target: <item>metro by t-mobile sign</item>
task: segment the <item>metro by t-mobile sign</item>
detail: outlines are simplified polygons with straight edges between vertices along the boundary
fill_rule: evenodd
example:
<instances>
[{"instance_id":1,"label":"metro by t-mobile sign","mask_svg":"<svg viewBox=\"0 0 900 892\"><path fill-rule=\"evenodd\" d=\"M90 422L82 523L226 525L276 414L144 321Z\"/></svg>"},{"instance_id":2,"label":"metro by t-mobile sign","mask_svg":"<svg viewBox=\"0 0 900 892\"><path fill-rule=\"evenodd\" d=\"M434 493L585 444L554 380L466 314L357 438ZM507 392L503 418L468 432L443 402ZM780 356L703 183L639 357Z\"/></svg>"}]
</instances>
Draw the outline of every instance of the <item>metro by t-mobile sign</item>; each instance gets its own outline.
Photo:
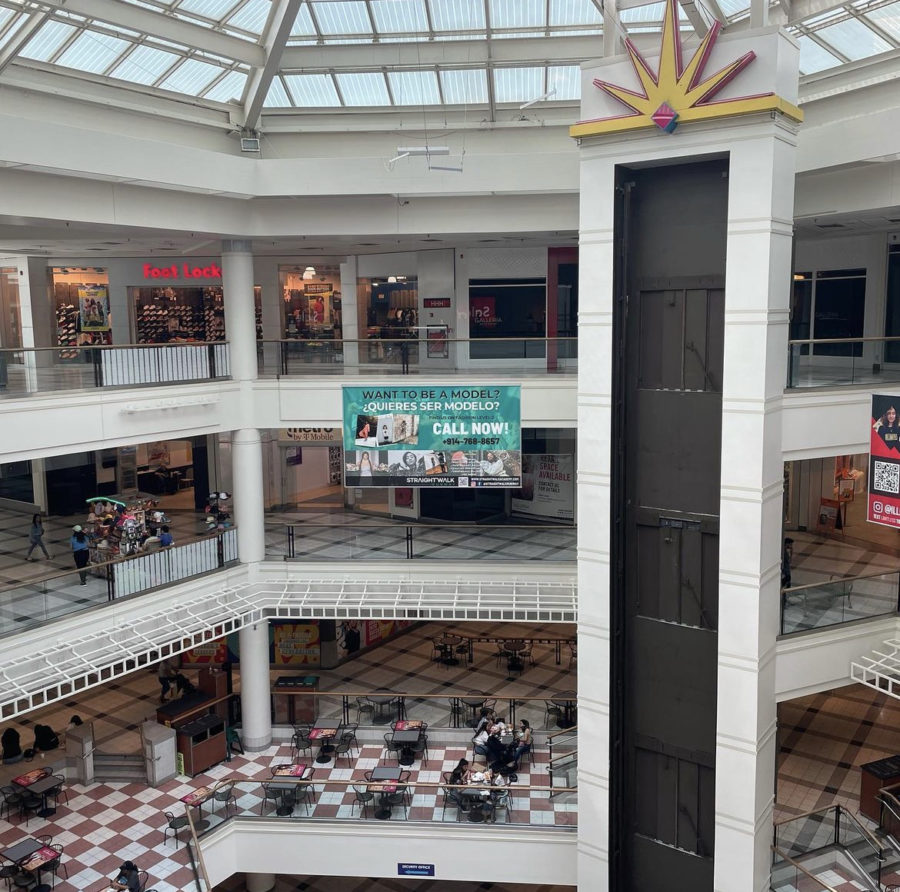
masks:
<instances>
[{"instance_id":1,"label":"metro by t-mobile sign","mask_svg":"<svg viewBox=\"0 0 900 892\"><path fill-rule=\"evenodd\" d=\"M145 263L143 267L143 279L199 279L208 280L222 277L222 271L220 266L216 264L210 264L200 267L183 262L179 265L174 263L170 266L160 267Z\"/></svg>"}]
</instances>

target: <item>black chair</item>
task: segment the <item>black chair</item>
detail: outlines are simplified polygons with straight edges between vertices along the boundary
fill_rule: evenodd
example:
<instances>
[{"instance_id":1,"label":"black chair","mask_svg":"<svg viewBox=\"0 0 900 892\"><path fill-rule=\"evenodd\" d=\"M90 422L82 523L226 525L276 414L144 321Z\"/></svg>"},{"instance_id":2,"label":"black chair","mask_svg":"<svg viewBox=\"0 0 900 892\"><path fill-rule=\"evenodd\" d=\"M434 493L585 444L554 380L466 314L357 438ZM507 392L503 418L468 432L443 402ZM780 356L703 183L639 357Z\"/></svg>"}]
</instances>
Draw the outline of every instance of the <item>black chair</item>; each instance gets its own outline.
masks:
<instances>
[{"instance_id":1,"label":"black chair","mask_svg":"<svg viewBox=\"0 0 900 892\"><path fill-rule=\"evenodd\" d=\"M310 738L311 728L307 724L306 726L296 726L292 736L291 745L292 760L296 758L303 752L309 752L311 757L312 743Z\"/></svg>"},{"instance_id":2,"label":"black chair","mask_svg":"<svg viewBox=\"0 0 900 892\"><path fill-rule=\"evenodd\" d=\"M147 871L143 870L138 870L139 884L139 892L146 892L146 887L149 880L149 875Z\"/></svg>"},{"instance_id":3,"label":"black chair","mask_svg":"<svg viewBox=\"0 0 900 892\"><path fill-rule=\"evenodd\" d=\"M392 809L396 805L402 806L404 813L404 819L408 819L407 804L407 797L408 791L412 788L406 787L399 787L396 791L383 794L382 799L385 805Z\"/></svg>"},{"instance_id":4,"label":"black chair","mask_svg":"<svg viewBox=\"0 0 900 892\"><path fill-rule=\"evenodd\" d=\"M371 713L373 724L376 708L374 703L365 697L357 697L356 700L357 714L356 718L357 724L357 728L363 713Z\"/></svg>"},{"instance_id":5,"label":"black chair","mask_svg":"<svg viewBox=\"0 0 900 892\"><path fill-rule=\"evenodd\" d=\"M172 812L163 812L167 820L167 825L164 829L164 844L167 840L167 833L171 829L175 838L177 848L179 841L178 830L188 825L188 819L186 815L176 817Z\"/></svg>"},{"instance_id":6,"label":"black chair","mask_svg":"<svg viewBox=\"0 0 900 892\"><path fill-rule=\"evenodd\" d=\"M26 828L30 820L31 815L43 808L43 801L41 797L29 792L26 790L23 794L20 806L20 814L26 818Z\"/></svg>"},{"instance_id":7,"label":"black chair","mask_svg":"<svg viewBox=\"0 0 900 892\"><path fill-rule=\"evenodd\" d=\"M68 802L68 793L66 787L66 778L62 775L54 775L55 780L58 782L57 785L50 789L47 795L53 798L55 804L58 804L61 798L64 797L67 804Z\"/></svg>"},{"instance_id":8,"label":"black chair","mask_svg":"<svg viewBox=\"0 0 900 892\"><path fill-rule=\"evenodd\" d=\"M335 744L332 750L332 756L336 765L338 758L343 757L347 759L349 765L351 763L351 758L352 736L342 735L341 739Z\"/></svg>"},{"instance_id":9,"label":"black chair","mask_svg":"<svg viewBox=\"0 0 900 892\"><path fill-rule=\"evenodd\" d=\"M68 881L68 871L67 867L62 860L64 852L64 847L59 844L51 844L51 847L57 852L58 857L52 861L45 864L42 869L53 874L54 878L54 884L57 877L61 868L65 873L65 877Z\"/></svg>"},{"instance_id":10,"label":"black chair","mask_svg":"<svg viewBox=\"0 0 900 892\"><path fill-rule=\"evenodd\" d=\"M358 723L349 723L343 726L342 727L341 740L346 739L350 740L359 755L360 749L360 745L356 735L356 732L359 726Z\"/></svg>"},{"instance_id":11,"label":"black chair","mask_svg":"<svg viewBox=\"0 0 900 892\"><path fill-rule=\"evenodd\" d=\"M312 771L309 772L309 778L297 783L294 792L294 803L303 802L307 816L310 812L310 806L315 804L315 789L312 783Z\"/></svg>"},{"instance_id":12,"label":"black chair","mask_svg":"<svg viewBox=\"0 0 900 892\"><path fill-rule=\"evenodd\" d=\"M236 798L233 791L235 785L235 781L226 781L216 786L214 790L213 795L214 808L216 803L224 803L227 817L229 807L234 807L236 810Z\"/></svg>"},{"instance_id":13,"label":"black chair","mask_svg":"<svg viewBox=\"0 0 900 892\"><path fill-rule=\"evenodd\" d=\"M357 802L360 806L361 816L367 817L367 805L374 800L375 794L370 791L366 785L352 785L354 792L354 799L351 805L351 817Z\"/></svg>"},{"instance_id":14,"label":"black chair","mask_svg":"<svg viewBox=\"0 0 900 892\"><path fill-rule=\"evenodd\" d=\"M6 881L7 888L11 888L12 881L13 877L17 875L19 871L18 865L9 864L0 867L0 878Z\"/></svg>"},{"instance_id":15,"label":"black chair","mask_svg":"<svg viewBox=\"0 0 900 892\"><path fill-rule=\"evenodd\" d=\"M13 884L16 888L27 889L37 884L37 880L34 874L24 871L16 874L13 878Z\"/></svg>"},{"instance_id":16,"label":"black chair","mask_svg":"<svg viewBox=\"0 0 900 892\"><path fill-rule=\"evenodd\" d=\"M384 747L388 756L389 756L392 752L399 765L400 745L393 742L393 733L384 733L384 740L385 742Z\"/></svg>"},{"instance_id":17,"label":"black chair","mask_svg":"<svg viewBox=\"0 0 900 892\"><path fill-rule=\"evenodd\" d=\"M42 845L47 847L51 846L53 840L53 836L49 834L43 834L39 835L35 834L34 838L38 840Z\"/></svg>"},{"instance_id":18,"label":"black chair","mask_svg":"<svg viewBox=\"0 0 900 892\"><path fill-rule=\"evenodd\" d=\"M428 757L427 736L422 729L417 740L413 746L414 757L421 760L423 753L425 758L422 760L423 766L427 763Z\"/></svg>"},{"instance_id":19,"label":"black chair","mask_svg":"<svg viewBox=\"0 0 900 892\"><path fill-rule=\"evenodd\" d=\"M245 754L241 738L237 730L229 726L226 729L226 746L229 751L236 751L243 755Z\"/></svg>"},{"instance_id":20,"label":"black chair","mask_svg":"<svg viewBox=\"0 0 900 892\"><path fill-rule=\"evenodd\" d=\"M0 788L0 794L1 792L4 800L0 804L0 816L5 807L8 816L11 816L13 808L21 812L21 807L22 797L21 793L11 786L4 786Z\"/></svg>"},{"instance_id":21,"label":"black chair","mask_svg":"<svg viewBox=\"0 0 900 892\"><path fill-rule=\"evenodd\" d=\"M559 720L563 712L563 708L555 704L550 700L545 700L545 709L544 728L548 729Z\"/></svg>"},{"instance_id":22,"label":"black chair","mask_svg":"<svg viewBox=\"0 0 900 892\"><path fill-rule=\"evenodd\" d=\"M262 783L263 793L263 798L260 805L260 816L264 814L265 803L270 800L274 803L277 809L282 802L283 788L269 783Z\"/></svg>"}]
</instances>

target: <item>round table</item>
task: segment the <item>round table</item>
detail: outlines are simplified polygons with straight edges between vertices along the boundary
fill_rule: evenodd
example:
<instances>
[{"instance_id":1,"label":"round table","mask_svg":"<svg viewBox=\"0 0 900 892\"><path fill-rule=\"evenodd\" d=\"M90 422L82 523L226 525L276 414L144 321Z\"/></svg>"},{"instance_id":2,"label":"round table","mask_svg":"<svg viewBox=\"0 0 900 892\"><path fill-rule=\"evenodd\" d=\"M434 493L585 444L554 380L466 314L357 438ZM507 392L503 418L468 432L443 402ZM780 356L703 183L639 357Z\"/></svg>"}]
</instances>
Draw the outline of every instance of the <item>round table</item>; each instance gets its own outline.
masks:
<instances>
[{"instance_id":1,"label":"round table","mask_svg":"<svg viewBox=\"0 0 900 892\"><path fill-rule=\"evenodd\" d=\"M508 672L521 671L525 668L522 661L518 656L519 653L527 649L527 643L523 640L510 640L504 642L503 646L504 652L508 654L507 664Z\"/></svg>"},{"instance_id":2,"label":"round table","mask_svg":"<svg viewBox=\"0 0 900 892\"><path fill-rule=\"evenodd\" d=\"M459 661L454 654L455 648L465 640L461 637L452 635L443 635L437 642L443 653L441 662L447 665L458 665Z\"/></svg>"}]
</instances>

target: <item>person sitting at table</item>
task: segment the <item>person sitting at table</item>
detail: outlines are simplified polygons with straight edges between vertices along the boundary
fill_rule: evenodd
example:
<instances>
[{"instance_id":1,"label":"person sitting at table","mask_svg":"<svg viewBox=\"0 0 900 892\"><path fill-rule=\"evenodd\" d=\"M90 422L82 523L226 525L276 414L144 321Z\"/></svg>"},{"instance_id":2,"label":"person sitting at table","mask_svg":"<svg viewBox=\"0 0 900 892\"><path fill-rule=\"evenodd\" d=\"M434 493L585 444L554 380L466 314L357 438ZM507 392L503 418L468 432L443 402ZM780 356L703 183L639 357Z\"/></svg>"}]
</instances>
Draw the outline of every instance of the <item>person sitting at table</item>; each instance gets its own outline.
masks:
<instances>
[{"instance_id":1,"label":"person sitting at table","mask_svg":"<svg viewBox=\"0 0 900 892\"><path fill-rule=\"evenodd\" d=\"M140 892L140 879L139 872L134 863L130 861L125 861L119 869L119 872L115 880L111 880L108 888L114 890L127 890L127 892Z\"/></svg>"},{"instance_id":2,"label":"person sitting at table","mask_svg":"<svg viewBox=\"0 0 900 892\"><path fill-rule=\"evenodd\" d=\"M507 747L502 742L500 738L504 726L493 725L485 744L486 754L489 766L494 769L501 767L507 764L510 754Z\"/></svg>"},{"instance_id":3,"label":"person sitting at table","mask_svg":"<svg viewBox=\"0 0 900 892\"><path fill-rule=\"evenodd\" d=\"M448 784L452 786L468 784L470 781L472 773L470 769L468 760L461 758L458 763L449 776ZM447 789L448 797L463 811L468 811L469 806L462 795L462 791L458 789Z\"/></svg>"},{"instance_id":4,"label":"person sitting at table","mask_svg":"<svg viewBox=\"0 0 900 892\"><path fill-rule=\"evenodd\" d=\"M524 719L520 721L520 730L516 733L517 742L514 754L514 761L515 769L518 770L519 766L519 760L524 753L530 752L532 745L532 730L528 721Z\"/></svg>"}]
</instances>

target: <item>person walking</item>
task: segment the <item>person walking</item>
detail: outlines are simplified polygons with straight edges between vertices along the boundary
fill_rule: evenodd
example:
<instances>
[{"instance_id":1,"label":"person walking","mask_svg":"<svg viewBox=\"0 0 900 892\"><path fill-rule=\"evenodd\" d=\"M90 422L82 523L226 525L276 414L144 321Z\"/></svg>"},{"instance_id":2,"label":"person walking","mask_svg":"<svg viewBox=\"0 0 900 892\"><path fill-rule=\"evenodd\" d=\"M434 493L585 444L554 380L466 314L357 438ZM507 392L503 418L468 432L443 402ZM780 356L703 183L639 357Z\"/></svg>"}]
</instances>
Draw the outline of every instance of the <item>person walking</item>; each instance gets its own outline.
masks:
<instances>
[{"instance_id":1,"label":"person walking","mask_svg":"<svg viewBox=\"0 0 900 892\"><path fill-rule=\"evenodd\" d=\"M29 532L29 541L30 545L26 557L27 560L37 560L31 557L32 553L36 547L40 547L44 554L45 558L50 559L50 556L43 541L44 530L40 514L34 514Z\"/></svg>"},{"instance_id":2,"label":"person walking","mask_svg":"<svg viewBox=\"0 0 900 892\"><path fill-rule=\"evenodd\" d=\"M87 572L86 567L89 561L90 556L88 536L80 525L73 526L73 533L70 539L70 543L73 553L75 565L79 569L80 585L87 585Z\"/></svg>"}]
</instances>

